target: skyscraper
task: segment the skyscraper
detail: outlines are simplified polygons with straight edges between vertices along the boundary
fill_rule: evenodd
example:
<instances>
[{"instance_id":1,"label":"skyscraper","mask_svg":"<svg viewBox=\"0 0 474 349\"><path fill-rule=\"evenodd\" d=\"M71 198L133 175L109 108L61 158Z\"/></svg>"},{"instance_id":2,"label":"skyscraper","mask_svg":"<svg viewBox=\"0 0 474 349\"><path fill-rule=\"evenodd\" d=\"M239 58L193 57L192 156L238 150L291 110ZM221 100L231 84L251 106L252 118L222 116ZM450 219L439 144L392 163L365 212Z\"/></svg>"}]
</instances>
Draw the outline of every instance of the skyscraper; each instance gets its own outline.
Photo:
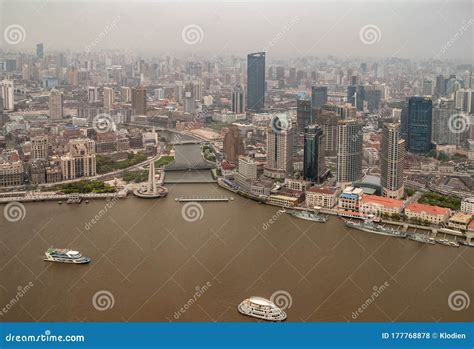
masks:
<instances>
[{"instance_id":1,"label":"skyscraper","mask_svg":"<svg viewBox=\"0 0 474 349\"><path fill-rule=\"evenodd\" d=\"M323 105L327 103L328 99L328 87L326 86L312 86L311 101L311 105L312 109L320 108Z\"/></svg>"},{"instance_id":2,"label":"skyscraper","mask_svg":"<svg viewBox=\"0 0 474 349\"><path fill-rule=\"evenodd\" d=\"M432 131L432 100L427 97L417 97L410 97L408 103L407 128L406 126L407 136L406 140L407 142L407 151L414 153L428 153L432 147L431 139Z\"/></svg>"},{"instance_id":3,"label":"skyscraper","mask_svg":"<svg viewBox=\"0 0 474 349\"><path fill-rule=\"evenodd\" d=\"M44 56L43 43L38 43L36 46L36 55L38 59L43 59Z\"/></svg>"},{"instance_id":4,"label":"skyscraper","mask_svg":"<svg viewBox=\"0 0 474 349\"><path fill-rule=\"evenodd\" d=\"M241 137L239 128L235 125L231 125L228 129L224 136L223 143L223 149L226 159L231 162L237 162L239 156L244 154L244 145Z\"/></svg>"},{"instance_id":5,"label":"skyscraper","mask_svg":"<svg viewBox=\"0 0 474 349\"><path fill-rule=\"evenodd\" d=\"M292 127L290 122L285 114L277 114L272 120L271 124L267 129L267 162L264 168L264 175L271 178L283 179L288 175L293 173L293 142L294 136Z\"/></svg>"},{"instance_id":6,"label":"skyscraper","mask_svg":"<svg viewBox=\"0 0 474 349\"><path fill-rule=\"evenodd\" d=\"M396 123L384 123L382 130L381 155L380 164L381 162L381 183L383 190L383 196L391 198L399 199L403 197L404 193L403 174L405 154L405 140L401 139L400 124Z\"/></svg>"},{"instance_id":7,"label":"skyscraper","mask_svg":"<svg viewBox=\"0 0 474 349\"><path fill-rule=\"evenodd\" d=\"M323 129L317 125L310 125L305 128L304 135L304 148L303 171L304 179L315 183L322 183L327 173L327 169L325 161L325 146Z\"/></svg>"},{"instance_id":8,"label":"skyscraper","mask_svg":"<svg viewBox=\"0 0 474 349\"><path fill-rule=\"evenodd\" d=\"M146 115L147 109L146 91L145 87L138 87L132 89L132 107L134 115Z\"/></svg>"},{"instance_id":9,"label":"skyscraper","mask_svg":"<svg viewBox=\"0 0 474 349\"><path fill-rule=\"evenodd\" d=\"M358 121L354 119L348 120L341 120L338 122L337 133L337 159L336 163L337 181L338 186L344 187L358 180L362 177L362 124Z\"/></svg>"},{"instance_id":10,"label":"skyscraper","mask_svg":"<svg viewBox=\"0 0 474 349\"><path fill-rule=\"evenodd\" d=\"M94 86L89 86L88 89L88 102L90 103L94 103L99 102L99 99L98 88Z\"/></svg>"},{"instance_id":11,"label":"skyscraper","mask_svg":"<svg viewBox=\"0 0 474 349\"><path fill-rule=\"evenodd\" d=\"M127 103L131 102L131 88L126 86L122 86L120 92L121 90L121 98L122 102L126 102Z\"/></svg>"},{"instance_id":12,"label":"skyscraper","mask_svg":"<svg viewBox=\"0 0 474 349\"><path fill-rule=\"evenodd\" d=\"M302 95L297 98L297 129L298 133L303 133L308 125L312 124L312 119L311 100L306 95Z\"/></svg>"},{"instance_id":13,"label":"skyscraper","mask_svg":"<svg viewBox=\"0 0 474 349\"><path fill-rule=\"evenodd\" d=\"M114 89L109 87L104 87L103 92L103 106L106 108L111 108L114 103Z\"/></svg>"},{"instance_id":14,"label":"skyscraper","mask_svg":"<svg viewBox=\"0 0 474 349\"><path fill-rule=\"evenodd\" d=\"M255 112L261 112L264 108L265 84L265 52L261 52L257 53L252 53L247 56L247 106L248 110Z\"/></svg>"},{"instance_id":15,"label":"skyscraper","mask_svg":"<svg viewBox=\"0 0 474 349\"><path fill-rule=\"evenodd\" d=\"M432 140L435 144L444 145L461 145L462 133L458 132L454 132L450 129L449 124L450 120L459 112L455 109L454 100L440 99L433 108L432 115L433 113L432 130Z\"/></svg>"},{"instance_id":16,"label":"skyscraper","mask_svg":"<svg viewBox=\"0 0 474 349\"><path fill-rule=\"evenodd\" d=\"M239 85L235 87L234 86L231 97L232 108L232 112L238 114L244 113L245 111L245 93L243 87Z\"/></svg>"},{"instance_id":17,"label":"skyscraper","mask_svg":"<svg viewBox=\"0 0 474 349\"><path fill-rule=\"evenodd\" d=\"M14 109L14 86L13 81L7 80L3 80L0 85L3 102L3 106L4 110L11 111L15 110Z\"/></svg>"},{"instance_id":18,"label":"skyscraper","mask_svg":"<svg viewBox=\"0 0 474 349\"><path fill-rule=\"evenodd\" d=\"M58 90L53 88L50 92L49 101L49 107L50 119L53 120L59 120L63 119L63 94L62 92Z\"/></svg>"},{"instance_id":19,"label":"skyscraper","mask_svg":"<svg viewBox=\"0 0 474 349\"><path fill-rule=\"evenodd\" d=\"M325 137L324 139L325 143L325 154L328 156L336 156L338 144L337 143L338 125L338 121L342 119L342 116L336 111L336 107L331 105L327 105L323 107L315 110L314 109L315 114L314 119L316 124L320 125L323 130Z\"/></svg>"}]
</instances>

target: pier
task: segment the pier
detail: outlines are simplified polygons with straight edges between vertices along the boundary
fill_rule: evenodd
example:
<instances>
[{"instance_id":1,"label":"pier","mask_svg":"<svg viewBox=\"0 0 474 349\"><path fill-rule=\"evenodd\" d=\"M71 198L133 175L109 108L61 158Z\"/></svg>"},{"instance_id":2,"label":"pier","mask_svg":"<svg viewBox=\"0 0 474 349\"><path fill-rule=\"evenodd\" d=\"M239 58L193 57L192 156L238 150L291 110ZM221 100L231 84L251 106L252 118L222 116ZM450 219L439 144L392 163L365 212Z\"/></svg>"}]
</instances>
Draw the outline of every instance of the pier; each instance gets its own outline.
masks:
<instances>
[{"instance_id":1,"label":"pier","mask_svg":"<svg viewBox=\"0 0 474 349\"><path fill-rule=\"evenodd\" d=\"M176 200L174 201L181 202L227 202L232 201L235 199L232 197L209 198L203 197L197 197L191 198L179 197L174 199Z\"/></svg>"},{"instance_id":2,"label":"pier","mask_svg":"<svg viewBox=\"0 0 474 349\"><path fill-rule=\"evenodd\" d=\"M0 197L0 204L4 203L15 202L27 202L50 201L59 201L71 199L71 195L74 195L79 198L84 200L91 199L101 199L120 198L124 198L128 195L126 190L123 190L115 193L91 193L77 194L79 193L69 194L43 193L28 192L23 195L3 197Z\"/></svg>"}]
</instances>

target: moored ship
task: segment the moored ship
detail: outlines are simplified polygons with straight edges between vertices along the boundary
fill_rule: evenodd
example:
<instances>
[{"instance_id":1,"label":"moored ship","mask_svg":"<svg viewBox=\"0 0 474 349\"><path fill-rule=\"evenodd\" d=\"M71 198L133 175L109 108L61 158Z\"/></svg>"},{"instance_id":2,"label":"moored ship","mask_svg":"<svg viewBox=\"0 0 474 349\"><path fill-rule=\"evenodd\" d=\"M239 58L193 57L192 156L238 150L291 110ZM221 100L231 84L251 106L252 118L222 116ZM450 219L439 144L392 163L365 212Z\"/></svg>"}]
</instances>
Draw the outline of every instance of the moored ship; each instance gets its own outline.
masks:
<instances>
[{"instance_id":1,"label":"moored ship","mask_svg":"<svg viewBox=\"0 0 474 349\"><path fill-rule=\"evenodd\" d=\"M323 223L326 223L328 219L329 218L318 213L314 213L309 211L307 211L289 210L287 213L297 218L312 221Z\"/></svg>"},{"instance_id":2,"label":"moored ship","mask_svg":"<svg viewBox=\"0 0 474 349\"><path fill-rule=\"evenodd\" d=\"M412 234L408 234L407 238L411 240L423 243L431 244L435 244L435 239L427 235L423 234L415 233L410 233Z\"/></svg>"},{"instance_id":3,"label":"moored ship","mask_svg":"<svg viewBox=\"0 0 474 349\"><path fill-rule=\"evenodd\" d=\"M271 301L265 298L252 296L239 304L238 310L241 314L261 319L268 321L284 321L287 317L286 313Z\"/></svg>"},{"instance_id":4,"label":"moored ship","mask_svg":"<svg viewBox=\"0 0 474 349\"><path fill-rule=\"evenodd\" d=\"M46 258L44 260L46 261L64 263L83 264L88 263L92 260L88 257L84 256L77 251L66 249L49 248L45 253Z\"/></svg>"},{"instance_id":5,"label":"moored ship","mask_svg":"<svg viewBox=\"0 0 474 349\"><path fill-rule=\"evenodd\" d=\"M436 239L435 241L440 244L447 246L454 247L459 247L460 245L457 241L453 241L445 238L440 238L442 239Z\"/></svg>"},{"instance_id":6,"label":"moored ship","mask_svg":"<svg viewBox=\"0 0 474 349\"><path fill-rule=\"evenodd\" d=\"M405 238L407 235L406 233L399 231L393 228L383 226L379 224L374 223L372 219L367 219L362 222L356 222L349 220L345 220L346 226L363 231L371 233L395 237Z\"/></svg>"}]
</instances>

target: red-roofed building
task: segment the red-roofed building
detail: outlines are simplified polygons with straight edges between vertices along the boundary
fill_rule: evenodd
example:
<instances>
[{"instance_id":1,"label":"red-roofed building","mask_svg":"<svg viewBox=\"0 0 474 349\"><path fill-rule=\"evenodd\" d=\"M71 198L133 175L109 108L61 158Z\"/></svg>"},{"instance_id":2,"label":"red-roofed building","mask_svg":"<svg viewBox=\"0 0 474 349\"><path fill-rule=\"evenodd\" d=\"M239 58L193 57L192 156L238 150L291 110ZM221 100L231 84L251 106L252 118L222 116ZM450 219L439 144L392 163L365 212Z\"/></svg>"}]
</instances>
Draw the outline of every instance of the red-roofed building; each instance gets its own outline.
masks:
<instances>
[{"instance_id":1,"label":"red-roofed building","mask_svg":"<svg viewBox=\"0 0 474 349\"><path fill-rule=\"evenodd\" d=\"M410 219L417 219L427 221L431 223L438 224L442 222L446 222L448 220L450 213L449 209L436 206L428 205L417 203L410 203L405 209L405 215Z\"/></svg>"},{"instance_id":2,"label":"red-roofed building","mask_svg":"<svg viewBox=\"0 0 474 349\"><path fill-rule=\"evenodd\" d=\"M384 214L388 215L399 214L403 211L403 201L401 200L384 197L373 195L365 195L360 198L359 204L359 211L365 214Z\"/></svg>"},{"instance_id":3,"label":"red-roofed building","mask_svg":"<svg viewBox=\"0 0 474 349\"><path fill-rule=\"evenodd\" d=\"M327 208L331 208L335 206L337 202L337 197L339 192L336 188L330 187L312 187L306 191L306 206L312 208L316 206Z\"/></svg>"}]
</instances>

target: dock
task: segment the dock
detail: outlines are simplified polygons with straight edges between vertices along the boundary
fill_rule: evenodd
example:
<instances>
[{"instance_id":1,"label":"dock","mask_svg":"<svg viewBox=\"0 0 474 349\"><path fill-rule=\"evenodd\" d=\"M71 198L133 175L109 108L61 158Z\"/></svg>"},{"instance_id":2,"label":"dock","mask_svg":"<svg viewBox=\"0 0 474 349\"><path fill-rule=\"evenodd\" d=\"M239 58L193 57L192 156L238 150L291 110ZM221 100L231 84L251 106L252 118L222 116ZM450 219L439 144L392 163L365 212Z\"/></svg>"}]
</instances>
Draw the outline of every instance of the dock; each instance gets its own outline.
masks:
<instances>
[{"instance_id":1,"label":"dock","mask_svg":"<svg viewBox=\"0 0 474 349\"><path fill-rule=\"evenodd\" d=\"M227 202L232 201L235 199L232 197L219 197L215 198L199 197L188 197L190 198L184 197L179 197L175 198L175 201L180 202Z\"/></svg>"}]
</instances>

